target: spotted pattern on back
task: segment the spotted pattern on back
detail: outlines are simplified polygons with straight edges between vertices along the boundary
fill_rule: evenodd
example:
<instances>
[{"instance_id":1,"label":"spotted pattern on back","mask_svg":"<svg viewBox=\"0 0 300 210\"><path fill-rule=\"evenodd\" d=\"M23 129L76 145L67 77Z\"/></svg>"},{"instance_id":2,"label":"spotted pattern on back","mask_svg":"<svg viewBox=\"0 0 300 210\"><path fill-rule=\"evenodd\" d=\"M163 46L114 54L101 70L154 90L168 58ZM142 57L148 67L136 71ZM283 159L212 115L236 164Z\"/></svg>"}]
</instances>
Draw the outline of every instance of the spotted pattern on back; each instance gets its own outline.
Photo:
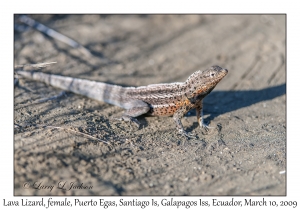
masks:
<instances>
[{"instance_id":1,"label":"spotted pattern on back","mask_svg":"<svg viewBox=\"0 0 300 210\"><path fill-rule=\"evenodd\" d=\"M128 98L131 98L141 100L150 105L150 109L148 114L162 116L170 116L177 112L183 112L183 114L196 107L196 104L203 99L206 95L210 93L223 77L227 74L227 70L222 68L218 66L214 66L204 71L197 71L190 76L184 83L178 83L158 84L146 86L142 86L137 88L128 88L126 92ZM184 107L183 109L180 107Z\"/></svg>"}]
</instances>

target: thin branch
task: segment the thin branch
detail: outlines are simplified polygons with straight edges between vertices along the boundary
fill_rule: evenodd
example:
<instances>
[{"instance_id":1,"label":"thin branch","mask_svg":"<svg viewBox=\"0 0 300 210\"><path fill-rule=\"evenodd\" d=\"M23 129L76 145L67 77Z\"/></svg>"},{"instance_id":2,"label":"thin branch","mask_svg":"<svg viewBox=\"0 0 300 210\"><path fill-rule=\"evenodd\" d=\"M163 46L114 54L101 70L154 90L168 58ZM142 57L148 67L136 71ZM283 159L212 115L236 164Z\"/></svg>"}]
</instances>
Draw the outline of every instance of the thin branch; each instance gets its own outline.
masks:
<instances>
[{"instance_id":1,"label":"thin branch","mask_svg":"<svg viewBox=\"0 0 300 210\"><path fill-rule=\"evenodd\" d=\"M59 129L73 132L77 134L80 134L87 137L94 139L109 145L112 146L110 143L98 138L82 132L73 130L68 128L59 127L55 126L43 125L33 125L34 127L45 128ZM15 123L14 127L16 128L20 128L23 127Z\"/></svg>"},{"instance_id":2,"label":"thin branch","mask_svg":"<svg viewBox=\"0 0 300 210\"><path fill-rule=\"evenodd\" d=\"M47 35L64 43L74 48L77 48L79 51L88 56L91 57L92 55L88 49L84 47L80 44L74 40L52 29L27 16L25 15L23 15L19 17L19 19L20 21L39 31Z\"/></svg>"},{"instance_id":3,"label":"thin branch","mask_svg":"<svg viewBox=\"0 0 300 210\"><path fill-rule=\"evenodd\" d=\"M80 134L87 137L100 141L106 144L111 145L110 143L98 138L82 132L77 131L67 128L52 126L44 126L42 127L51 128L60 129L70 131L75 133Z\"/></svg>"},{"instance_id":4,"label":"thin branch","mask_svg":"<svg viewBox=\"0 0 300 210\"><path fill-rule=\"evenodd\" d=\"M26 70L24 71L32 70L36 70L47 67L53 64L58 63L56 62L49 62L45 63L41 63L33 64L17 65L13 68L16 70Z\"/></svg>"}]
</instances>

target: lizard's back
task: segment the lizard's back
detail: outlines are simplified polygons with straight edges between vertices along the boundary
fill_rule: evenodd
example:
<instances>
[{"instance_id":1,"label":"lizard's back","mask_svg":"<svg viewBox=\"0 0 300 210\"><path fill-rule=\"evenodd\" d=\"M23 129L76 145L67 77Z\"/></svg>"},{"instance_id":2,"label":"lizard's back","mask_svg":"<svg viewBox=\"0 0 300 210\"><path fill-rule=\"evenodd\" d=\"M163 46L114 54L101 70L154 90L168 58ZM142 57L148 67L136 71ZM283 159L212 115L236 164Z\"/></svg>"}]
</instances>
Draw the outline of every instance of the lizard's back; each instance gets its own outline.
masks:
<instances>
[{"instance_id":1,"label":"lizard's back","mask_svg":"<svg viewBox=\"0 0 300 210\"><path fill-rule=\"evenodd\" d=\"M148 104L150 108L148 114L154 115L165 116L169 116L173 114L182 104L183 95L182 95L184 87L184 83L179 82L175 83L170 83L154 84L146 86L142 86L135 88L126 88L126 96L127 98L140 100Z\"/></svg>"}]
</instances>

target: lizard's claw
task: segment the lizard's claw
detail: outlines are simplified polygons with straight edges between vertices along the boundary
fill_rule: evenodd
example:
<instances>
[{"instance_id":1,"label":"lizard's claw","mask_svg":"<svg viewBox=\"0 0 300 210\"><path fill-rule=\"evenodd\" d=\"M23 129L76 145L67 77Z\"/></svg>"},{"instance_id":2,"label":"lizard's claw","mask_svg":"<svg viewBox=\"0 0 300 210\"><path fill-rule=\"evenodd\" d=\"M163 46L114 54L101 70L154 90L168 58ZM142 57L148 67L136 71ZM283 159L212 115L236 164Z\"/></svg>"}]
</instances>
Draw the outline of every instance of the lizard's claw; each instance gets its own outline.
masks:
<instances>
[{"instance_id":1,"label":"lizard's claw","mask_svg":"<svg viewBox=\"0 0 300 210\"><path fill-rule=\"evenodd\" d=\"M133 117L128 117L130 118L130 122L132 122L139 128L140 127L140 123L137 119Z\"/></svg>"},{"instance_id":2,"label":"lizard's claw","mask_svg":"<svg viewBox=\"0 0 300 210\"><path fill-rule=\"evenodd\" d=\"M179 134L187 138L191 138L196 139L196 138L195 134L191 133L192 132L187 132L182 129L179 129L178 132Z\"/></svg>"},{"instance_id":3,"label":"lizard's claw","mask_svg":"<svg viewBox=\"0 0 300 210\"><path fill-rule=\"evenodd\" d=\"M201 123L200 126L202 128L206 131L210 131L208 130L211 129L216 128L214 127L208 126L207 124L203 123Z\"/></svg>"}]
</instances>

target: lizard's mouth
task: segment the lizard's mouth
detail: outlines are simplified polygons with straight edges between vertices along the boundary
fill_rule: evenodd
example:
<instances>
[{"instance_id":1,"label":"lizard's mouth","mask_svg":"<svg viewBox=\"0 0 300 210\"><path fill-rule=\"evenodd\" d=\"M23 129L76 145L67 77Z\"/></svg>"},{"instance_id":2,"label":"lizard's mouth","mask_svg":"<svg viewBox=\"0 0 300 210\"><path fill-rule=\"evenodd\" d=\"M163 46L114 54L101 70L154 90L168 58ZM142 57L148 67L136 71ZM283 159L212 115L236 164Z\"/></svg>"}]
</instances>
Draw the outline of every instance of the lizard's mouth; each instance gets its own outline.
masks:
<instances>
[{"instance_id":1,"label":"lizard's mouth","mask_svg":"<svg viewBox=\"0 0 300 210\"><path fill-rule=\"evenodd\" d=\"M227 75L228 71L227 69L222 69L221 72L224 76Z\"/></svg>"},{"instance_id":2,"label":"lizard's mouth","mask_svg":"<svg viewBox=\"0 0 300 210\"><path fill-rule=\"evenodd\" d=\"M211 67L216 73L217 75L216 79L217 77L217 81L219 81L224 77L227 75L228 71L228 70L216 65Z\"/></svg>"},{"instance_id":3,"label":"lizard's mouth","mask_svg":"<svg viewBox=\"0 0 300 210\"><path fill-rule=\"evenodd\" d=\"M223 78L228 74L228 70L226 69L222 69L224 68L220 69L218 73L218 77L217 81L219 81Z\"/></svg>"}]
</instances>

